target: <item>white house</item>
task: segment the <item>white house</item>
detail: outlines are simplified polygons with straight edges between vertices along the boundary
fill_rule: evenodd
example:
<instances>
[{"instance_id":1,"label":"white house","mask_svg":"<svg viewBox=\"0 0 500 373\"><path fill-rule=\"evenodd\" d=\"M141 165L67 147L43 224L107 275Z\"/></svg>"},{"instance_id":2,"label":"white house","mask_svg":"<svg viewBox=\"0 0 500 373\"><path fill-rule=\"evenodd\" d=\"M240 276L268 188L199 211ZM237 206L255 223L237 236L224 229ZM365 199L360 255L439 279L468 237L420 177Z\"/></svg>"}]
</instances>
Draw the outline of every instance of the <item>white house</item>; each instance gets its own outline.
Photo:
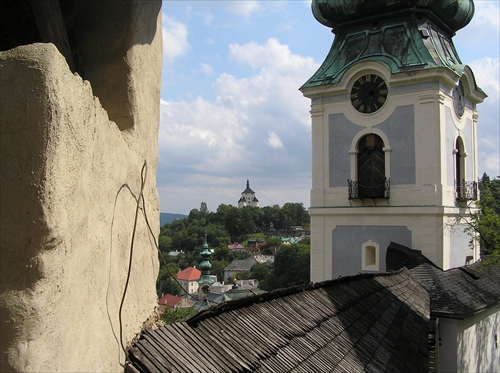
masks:
<instances>
[{"instance_id":1,"label":"white house","mask_svg":"<svg viewBox=\"0 0 500 373\"><path fill-rule=\"evenodd\" d=\"M179 272L176 277L184 292L188 294L195 294L198 290L198 281L201 276L201 271L193 267L189 267Z\"/></svg>"}]
</instances>

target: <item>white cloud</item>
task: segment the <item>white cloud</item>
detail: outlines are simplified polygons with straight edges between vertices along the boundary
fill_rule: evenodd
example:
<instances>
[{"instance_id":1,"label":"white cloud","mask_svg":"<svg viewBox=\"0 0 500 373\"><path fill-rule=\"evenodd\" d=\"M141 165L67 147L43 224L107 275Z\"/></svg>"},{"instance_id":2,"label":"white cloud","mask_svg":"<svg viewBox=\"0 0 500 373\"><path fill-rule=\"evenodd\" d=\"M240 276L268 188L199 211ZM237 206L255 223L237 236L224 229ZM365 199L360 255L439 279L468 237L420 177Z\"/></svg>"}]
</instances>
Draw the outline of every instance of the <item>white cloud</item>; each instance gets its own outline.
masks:
<instances>
[{"instance_id":1,"label":"white cloud","mask_svg":"<svg viewBox=\"0 0 500 373\"><path fill-rule=\"evenodd\" d=\"M163 13L162 18L163 53L163 61L164 65L170 66L175 59L186 54L190 49L191 47L187 39L188 34L188 30L186 25L173 19L164 14Z\"/></svg>"},{"instance_id":2,"label":"white cloud","mask_svg":"<svg viewBox=\"0 0 500 373\"><path fill-rule=\"evenodd\" d=\"M254 42L251 42L244 45L234 44L230 44L230 58L238 62L246 64L254 68L264 68L272 70L281 74L299 70L315 64L311 57L304 57L292 54L288 46L280 44L278 40L274 38L269 38L265 45L260 45Z\"/></svg>"},{"instance_id":3,"label":"white cloud","mask_svg":"<svg viewBox=\"0 0 500 373\"><path fill-rule=\"evenodd\" d=\"M499 6L498 1L490 1L479 1L475 0L475 12L474 17L476 22L483 25L488 28L493 32L498 31L500 28Z\"/></svg>"},{"instance_id":4,"label":"white cloud","mask_svg":"<svg viewBox=\"0 0 500 373\"><path fill-rule=\"evenodd\" d=\"M500 136L499 120L500 114L500 63L498 58L488 58L490 57L470 62L469 65L473 70L476 81L480 88L484 90L488 96L485 101L477 106L478 114L478 156L479 177L484 172L491 176L500 176L500 146L499 148Z\"/></svg>"},{"instance_id":5,"label":"white cloud","mask_svg":"<svg viewBox=\"0 0 500 373\"><path fill-rule=\"evenodd\" d=\"M211 75L213 74L213 70L212 66L209 65L204 63L201 63L201 70L204 74Z\"/></svg>"},{"instance_id":6,"label":"white cloud","mask_svg":"<svg viewBox=\"0 0 500 373\"><path fill-rule=\"evenodd\" d=\"M231 14L248 17L253 13L261 9L259 1L253 0L234 0L232 1L224 1L223 4L227 11L231 13Z\"/></svg>"},{"instance_id":7,"label":"white cloud","mask_svg":"<svg viewBox=\"0 0 500 373\"><path fill-rule=\"evenodd\" d=\"M479 87L485 91L488 96L485 101L477 106L478 116L478 124L477 128L478 138L478 171L480 177L484 171L491 176L500 176L500 149L499 145L500 139L499 127L500 109L500 66L498 57L500 45L500 1L475 1L475 14L470 24L458 32L453 39L463 62L471 67Z\"/></svg>"},{"instance_id":8,"label":"white cloud","mask_svg":"<svg viewBox=\"0 0 500 373\"><path fill-rule=\"evenodd\" d=\"M487 100L494 101L499 101L500 95L500 67L499 58L494 58L488 57L478 60L472 61L468 64L473 71L476 82L489 96Z\"/></svg>"},{"instance_id":9,"label":"white cloud","mask_svg":"<svg viewBox=\"0 0 500 373\"><path fill-rule=\"evenodd\" d=\"M283 144L280 139L278 135L273 131L269 131L269 137L267 141L268 145L274 149L283 148Z\"/></svg>"},{"instance_id":10,"label":"white cloud","mask_svg":"<svg viewBox=\"0 0 500 373\"><path fill-rule=\"evenodd\" d=\"M234 198L238 198L243 186L232 185L229 193L228 180L256 180L260 177L267 180L265 185L277 185L290 175L301 175L302 193L310 187L311 142L310 135L309 101L297 90L319 67L312 59L293 54L287 46L274 39L269 39L265 45L250 43L244 45L232 44L229 53L233 60L254 67L254 73L250 76L238 78L228 73L220 74L212 84L216 99L210 100L199 97L190 102L162 101L159 142L160 158L158 173L158 184L160 193L174 193L173 188L189 188L190 193L195 193L196 183L209 184L215 189L225 190ZM283 202L279 200L264 202L262 205L295 201L290 193ZM162 202L162 211L175 211L163 204L170 199L166 196L161 198ZM227 203L218 192L206 192L221 198L218 203ZM281 151L269 154L270 149L278 149ZM161 187L168 183L169 187ZM235 204L237 200L228 202ZM258 55L262 58L259 62Z\"/></svg>"},{"instance_id":11,"label":"white cloud","mask_svg":"<svg viewBox=\"0 0 500 373\"><path fill-rule=\"evenodd\" d=\"M500 36L500 1L475 1L475 11L474 16L470 23L464 28L458 31L453 40L457 47L459 54L466 64L470 60L474 59L478 55L491 56L494 50L498 56Z\"/></svg>"}]
</instances>

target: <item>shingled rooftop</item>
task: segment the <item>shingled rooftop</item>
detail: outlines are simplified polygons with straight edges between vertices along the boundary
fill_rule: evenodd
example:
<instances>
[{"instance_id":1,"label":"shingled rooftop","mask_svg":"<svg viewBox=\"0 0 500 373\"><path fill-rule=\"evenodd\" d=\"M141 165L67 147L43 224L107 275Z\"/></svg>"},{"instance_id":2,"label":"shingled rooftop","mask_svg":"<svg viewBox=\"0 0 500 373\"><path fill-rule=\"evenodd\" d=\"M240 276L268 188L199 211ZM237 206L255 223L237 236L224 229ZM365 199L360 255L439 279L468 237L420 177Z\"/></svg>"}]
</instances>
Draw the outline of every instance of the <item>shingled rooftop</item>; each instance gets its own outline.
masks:
<instances>
[{"instance_id":1,"label":"shingled rooftop","mask_svg":"<svg viewBox=\"0 0 500 373\"><path fill-rule=\"evenodd\" d=\"M463 320L490 308L500 304L500 266L486 263L481 260L471 265L454 268L444 271L435 265L418 251L392 242L388 248L386 259L386 270L398 270L403 267L408 268L412 273L428 291L430 296L430 317L437 317L457 319Z\"/></svg>"},{"instance_id":2,"label":"shingled rooftop","mask_svg":"<svg viewBox=\"0 0 500 373\"><path fill-rule=\"evenodd\" d=\"M408 269L404 268L397 272L384 274L362 274L325 282L275 291L222 304L199 313L186 322L164 326L155 330L145 330L129 350L127 371L132 372L315 372L338 371L353 372L357 371L374 372L389 371L422 372L429 371L428 344L429 320L429 294Z\"/></svg>"}]
</instances>

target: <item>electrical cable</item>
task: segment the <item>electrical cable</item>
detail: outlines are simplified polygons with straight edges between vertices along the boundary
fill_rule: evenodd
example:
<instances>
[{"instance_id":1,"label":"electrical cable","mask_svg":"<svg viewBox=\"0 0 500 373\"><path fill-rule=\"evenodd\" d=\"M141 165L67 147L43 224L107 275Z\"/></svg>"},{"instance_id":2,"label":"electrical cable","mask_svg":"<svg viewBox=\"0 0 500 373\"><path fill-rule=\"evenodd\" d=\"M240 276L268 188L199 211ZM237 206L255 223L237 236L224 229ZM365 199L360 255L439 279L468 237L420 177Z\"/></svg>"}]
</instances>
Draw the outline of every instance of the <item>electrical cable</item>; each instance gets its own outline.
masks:
<instances>
[{"instance_id":1,"label":"electrical cable","mask_svg":"<svg viewBox=\"0 0 500 373\"><path fill-rule=\"evenodd\" d=\"M170 276L186 294L198 302L197 298L187 292L171 272L168 266L168 263L162 252L159 248L158 242L154 233L151 228L147 215L144 194L144 190L147 173L147 163L145 160L141 172L141 188L137 200L132 234L130 247L129 262L126 281L119 309L119 325L120 343L121 347L124 352L126 361L128 361L127 351L123 343L123 330L122 315L123 307L130 279L131 273L134 244L138 218L139 208L143 211L144 218L149 231L154 241L154 245L159 253ZM141 207L141 200L142 202L142 210Z\"/></svg>"},{"instance_id":2,"label":"electrical cable","mask_svg":"<svg viewBox=\"0 0 500 373\"><path fill-rule=\"evenodd\" d=\"M127 291L131 273L132 263L132 259L134 244L135 234L137 226L138 214L143 193L147 174L147 164L145 160L141 172L141 186L140 193L137 199L133 230L131 240L129 260L129 264L127 273L127 277L119 309L119 319L120 331L120 343L123 350L125 354L125 358L127 359L127 352L123 343L123 335L122 312L123 306L125 299Z\"/></svg>"}]
</instances>

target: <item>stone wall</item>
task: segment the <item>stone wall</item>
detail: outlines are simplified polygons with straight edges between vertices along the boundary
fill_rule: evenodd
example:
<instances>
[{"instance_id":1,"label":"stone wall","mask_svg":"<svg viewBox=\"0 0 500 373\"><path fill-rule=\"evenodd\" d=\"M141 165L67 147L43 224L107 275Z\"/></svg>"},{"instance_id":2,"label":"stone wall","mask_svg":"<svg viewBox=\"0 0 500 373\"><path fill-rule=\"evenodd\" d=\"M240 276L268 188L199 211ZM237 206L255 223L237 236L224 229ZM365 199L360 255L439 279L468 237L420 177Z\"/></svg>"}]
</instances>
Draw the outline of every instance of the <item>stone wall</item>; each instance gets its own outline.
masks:
<instances>
[{"instance_id":1,"label":"stone wall","mask_svg":"<svg viewBox=\"0 0 500 373\"><path fill-rule=\"evenodd\" d=\"M122 371L125 358L120 341L126 346L153 312L156 304L155 284L158 271L157 251L153 241L159 230L159 204L156 190L157 140L162 49L160 1L133 1L123 2L89 2L78 9L80 28L75 28L78 43L75 49L80 55L74 74L59 51L52 43L38 43L20 46L0 53L0 207L0 251L1 371L53 372ZM129 261L137 202L141 189L141 173L145 182L137 222L131 265ZM129 270L130 278L119 321L119 310ZM111 25L120 24L118 35ZM146 226L146 215L152 231Z\"/></svg>"}]
</instances>

